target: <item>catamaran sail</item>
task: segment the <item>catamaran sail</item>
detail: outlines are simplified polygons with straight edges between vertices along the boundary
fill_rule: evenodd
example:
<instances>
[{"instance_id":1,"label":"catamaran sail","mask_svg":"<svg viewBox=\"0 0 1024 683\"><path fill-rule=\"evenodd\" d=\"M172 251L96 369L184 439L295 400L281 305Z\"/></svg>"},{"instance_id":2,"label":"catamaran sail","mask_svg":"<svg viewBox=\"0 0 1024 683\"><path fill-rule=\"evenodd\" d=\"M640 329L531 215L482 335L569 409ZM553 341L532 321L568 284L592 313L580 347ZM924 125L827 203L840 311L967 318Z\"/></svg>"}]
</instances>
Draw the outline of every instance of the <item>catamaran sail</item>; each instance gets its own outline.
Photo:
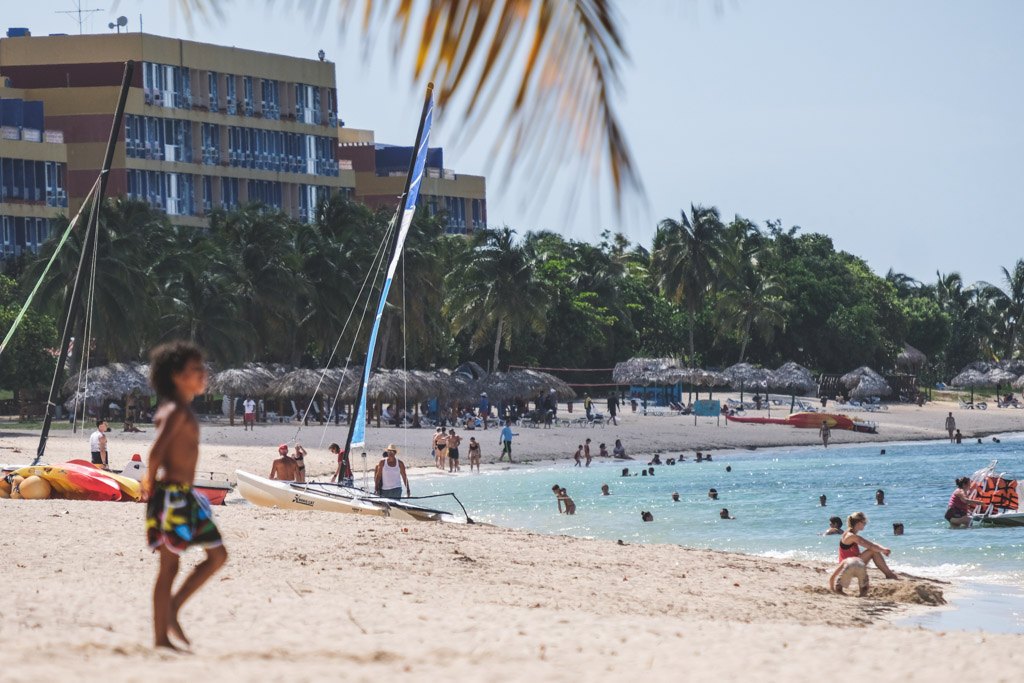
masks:
<instances>
[{"instance_id":1,"label":"catamaran sail","mask_svg":"<svg viewBox=\"0 0 1024 683\"><path fill-rule=\"evenodd\" d=\"M467 523L471 522L463 507L462 516L420 505L407 500L386 499L364 490L336 484L312 482L303 484L273 481L238 470L238 487L243 497L255 504L293 509L316 509L365 515L386 516L415 521L437 521ZM427 91L405 188L393 221L399 221L371 331L360 384L358 388L355 417L350 422L344 452L351 455L351 449L365 447L366 405L366 391L374 363L378 332L391 287L415 211L419 191L424 175L433 112L432 83Z\"/></svg>"},{"instance_id":2,"label":"catamaran sail","mask_svg":"<svg viewBox=\"0 0 1024 683\"><path fill-rule=\"evenodd\" d=\"M365 446L366 406L366 388L369 382L376 350L378 332L393 280L415 212L419 190L424 176L433 112L432 89L434 84L429 84L427 92L405 189L400 207L400 214L396 213L396 219L400 220L400 226L396 236L371 331L361 383L358 392L357 407L355 419L351 421L345 449L345 453L351 453L351 448Z\"/></svg>"}]
</instances>

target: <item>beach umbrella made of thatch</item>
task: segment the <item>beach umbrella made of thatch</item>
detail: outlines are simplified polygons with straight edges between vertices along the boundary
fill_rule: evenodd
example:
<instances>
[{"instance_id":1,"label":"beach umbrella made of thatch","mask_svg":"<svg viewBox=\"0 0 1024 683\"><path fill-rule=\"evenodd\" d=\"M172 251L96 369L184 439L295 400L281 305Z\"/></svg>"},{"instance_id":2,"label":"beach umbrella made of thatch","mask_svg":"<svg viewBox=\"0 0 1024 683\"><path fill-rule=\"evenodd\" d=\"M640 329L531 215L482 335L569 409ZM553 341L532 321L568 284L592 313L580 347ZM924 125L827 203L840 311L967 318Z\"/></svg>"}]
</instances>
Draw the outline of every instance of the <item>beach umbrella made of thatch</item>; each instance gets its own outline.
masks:
<instances>
[{"instance_id":1,"label":"beach umbrella made of thatch","mask_svg":"<svg viewBox=\"0 0 1024 683\"><path fill-rule=\"evenodd\" d=\"M432 372L435 389L434 396L444 402L458 402L467 403L475 401L479 394L477 383L470 375L460 372L455 372L443 369Z\"/></svg>"},{"instance_id":2,"label":"beach umbrella made of thatch","mask_svg":"<svg viewBox=\"0 0 1024 683\"><path fill-rule=\"evenodd\" d=\"M840 379L841 383L848 389L853 390L865 377L876 383L886 383L880 374L867 366L861 366L843 375Z\"/></svg>"},{"instance_id":3,"label":"beach umbrella made of thatch","mask_svg":"<svg viewBox=\"0 0 1024 683\"><path fill-rule=\"evenodd\" d=\"M1008 370L999 367L995 367L988 371L985 376L991 386L1004 385L1009 385L1017 379L1018 375Z\"/></svg>"},{"instance_id":4,"label":"beach umbrella made of thatch","mask_svg":"<svg viewBox=\"0 0 1024 683\"><path fill-rule=\"evenodd\" d=\"M216 373L210 379L207 386L207 391L211 393L223 394L229 396L261 396L266 393L270 384L273 380L273 376L264 370L256 368L233 368Z\"/></svg>"},{"instance_id":5,"label":"beach umbrella made of thatch","mask_svg":"<svg viewBox=\"0 0 1024 683\"><path fill-rule=\"evenodd\" d=\"M683 380L681 373L678 378L675 372L671 374L667 371L674 370L685 373L678 358L651 358L637 357L616 364L613 370L613 381L617 384L641 384L645 385L656 384L675 384Z\"/></svg>"},{"instance_id":6,"label":"beach umbrella made of thatch","mask_svg":"<svg viewBox=\"0 0 1024 683\"><path fill-rule=\"evenodd\" d=\"M806 394L816 389L817 385L810 370L794 362L787 362L769 374L767 382L769 388L778 391L782 391L792 394Z\"/></svg>"},{"instance_id":7,"label":"beach umbrella made of thatch","mask_svg":"<svg viewBox=\"0 0 1024 683\"><path fill-rule=\"evenodd\" d=\"M406 399L416 402L437 396L440 383L426 372L400 370L377 370L371 373L369 382L366 389L366 400L373 402L399 402ZM355 402L358 390L358 381L353 381L345 384L339 399L346 402Z\"/></svg>"},{"instance_id":8,"label":"beach umbrella made of thatch","mask_svg":"<svg viewBox=\"0 0 1024 683\"><path fill-rule=\"evenodd\" d=\"M722 387L730 385L730 379L723 373L711 370L702 369L698 369L689 373L689 381L694 384L706 387Z\"/></svg>"},{"instance_id":9,"label":"beach umbrella made of thatch","mask_svg":"<svg viewBox=\"0 0 1024 683\"><path fill-rule=\"evenodd\" d=\"M959 374L950 381L951 386L959 388L985 388L990 386L994 386L994 383L990 384L986 374L976 369L966 369Z\"/></svg>"},{"instance_id":10,"label":"beach umbrella made of thatch","mask_svg":"<svg viewBox=\"0 0 1024 683\"><path fill-rule=\"evenodd\" d=\"M337 370L331 369L326 370L298 369L287 373L269 383L266 391L268 396L275 398L309 398L318 394L332 396L337 393L342 379L339 375Z\"/></svg>"},{"instance_id":11,"label":"beach umbrella made of thatch","mask_svg":"<svg viewBox=\"0 0 1024 683\"><path fill-rule=\"evenodd\" d=\"M1024 374L1017 379L1017 380L1012 383L1012 387L1019 390L1024 390Z\"/></svg>"},{"instance_id":12,"label":"beach umbrella made of thatch","mask_svg":"<svg viewBox=\"0 0 1024 683\"><path fill-rule=\"evenodd\" d=\"M108 365L91 368L82 379L81 386L88 387L88 393L90 397L120 398L126 395L152 396L154 393L149 384L148 375L148 365L131 363L113 363ZM71 393L79 389L79 377L75 373L65 383L63 388L65 392Z\"/></svg>"},{"instance_id":13,"label":"beach umbrella made of thatch","mask_svg":"<svg viewBox=\"0 0 1024 683\"><path fill-rule=\"evenodd\" d=\"M520 372L492 372L476 383L477 393L486 392L491 402L524 398L528 398L540 393L540 389L535 389L532 380Z\"/></svg>"},{"instance_id":14,"label":"beach umbrella made of thatch","mask_svg":"<svg viewBox=\"0 0 1024 683\"><path fill-rule=\"evenodd\" d=\"M723 371L723 375L728 379L730 385L734 388L765 388L767 385L767 380L770 374L769 370L746 363L737 363Z\"/></svg>"},{"instance_id":15,"label":"beach umbrella made of thatch","mask_svg":"<svg viewBox=\"0 0 1024 683\"><path fill-rule=\"evenodd\" d=\"M570 400L576 398L577 394L566 382L555 376L545 372L530 369L514 370L512 374L523 375L523 382L529 389L529 393L525 396L532 396L539 392L550 393L553 388L557 400Z\"/></svg>"},{"instance_id":16,"label":"beach umbrella made of thatch","mask_svg":"<svg viewBox=\"0 0 1024 683\"><path fill-rule=\"evenodd\" d=\"M872 371L872 374L865 374L861 376L856 385L851 388L850 394L851 398L858 399L873 397L884 397L890 395L892 391L891 387L883 378Z\"/></svg>"},{"instance_id":17,"label":"beach umbrella made of thatch","mask_svg":"<svg viewBox=\"0 0 1024 683\"><path fill-rule=\"evenodd\" d=\"M896 361L897 367L912 374L917 374L924 367L927 362L927 356L919 350L908 344L904 344L904 350L897 356Z\"/></svg>"}]
</instances>

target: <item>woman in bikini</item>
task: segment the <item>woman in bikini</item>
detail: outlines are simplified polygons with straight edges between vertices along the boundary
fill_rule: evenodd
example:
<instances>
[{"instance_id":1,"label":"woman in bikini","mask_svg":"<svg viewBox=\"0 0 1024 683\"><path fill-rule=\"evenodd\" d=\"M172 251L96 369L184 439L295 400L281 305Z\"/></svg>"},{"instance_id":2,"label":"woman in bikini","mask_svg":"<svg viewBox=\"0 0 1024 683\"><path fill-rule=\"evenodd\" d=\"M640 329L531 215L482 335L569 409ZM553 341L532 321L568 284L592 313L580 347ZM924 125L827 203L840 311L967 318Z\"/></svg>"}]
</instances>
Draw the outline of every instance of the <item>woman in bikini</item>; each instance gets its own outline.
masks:
<instances>
[{"instance_id":1,"label":"woman in bikini","mask_svg":"<svg viewBox=\"0 0 1024 683\"><path fill-rule=\"evenodd\" d=\"M969 496L970 479L966 477L961 477L955 480L956 488L950 497L947 510L945 514L945 518L953 528L964 527L969 527L972 520L971 510L982 502Z\"/></svg>"},{"instance_id":2,"label":"woman in bikini","mask_svg":"<svg viewBox=\"0 0 1024 683\"><path fill-rule=\"evenodd\" d=\"M886 578L893 579L899 578L888 566L885 559L891 553L890 549L874 543L860 535L868 521L866 515L862 512L855 512L847 517L847 531L841 535L839 546L839 562L852 557L857 557L866 563L873 562L881 570ZM865 549L861 551L860 547L864 545Z\"/></svg>"},{"instance_id":3,"label":"woman in bikini","mask_svg":"<svg viewBox=\"0 0 1024 683\"><path fill-rule=\"evenodd\" d=\"M447 436L443 428L439 427L435 433L433 443L435 455L435 466L439 469L443 469L447 460L448 440Z\"/></svg>"}]
</instances>

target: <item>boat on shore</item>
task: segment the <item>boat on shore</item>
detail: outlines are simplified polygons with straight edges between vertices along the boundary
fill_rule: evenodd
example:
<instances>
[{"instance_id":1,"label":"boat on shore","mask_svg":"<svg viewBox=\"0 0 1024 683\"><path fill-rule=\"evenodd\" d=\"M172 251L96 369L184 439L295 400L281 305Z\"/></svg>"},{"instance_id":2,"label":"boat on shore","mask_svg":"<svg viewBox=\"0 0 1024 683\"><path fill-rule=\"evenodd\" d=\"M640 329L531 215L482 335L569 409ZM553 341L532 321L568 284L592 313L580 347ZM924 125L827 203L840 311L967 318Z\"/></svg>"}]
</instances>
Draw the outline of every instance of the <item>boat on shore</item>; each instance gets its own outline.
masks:
<instances>
[{"instance_id":1,"label":"boat on shore","mask_svg":"<svg viewBox=\"0 0 1024 683\"><path fill-rule=\"evenodd\" d=\"M816 429L821 427L822 422L826 422L831 429L838 429L866 433L877 433L877 422L853 419L844 414L813 412L806 411L794 413L782 418L758 417L735 415L727 415L726 419L732 422L750 424L772 424L785 425L800 428Z\"/></svg>"},{"instance_id":2,"label":"boat on shore","mask_svg":"<svg viewBox=\"0 0 1024 683\"><path fill-rule=\"evenodd\" d=\"M971 477L970 496L982 502L972 511L972 524L982 526L1005 527L1017 527L1024 526L1024 512L1019 511L1020 494L1018 481L1007 477L1004 473L996 474L997 461L993 460L988 466L977 471Z\"/></svg>"},{"instance_id":3,"label":"boat on shore","mask_svg":"<svg viewBox=\"0 0 1024 683\"><path fill-rule=\"evenodd\" d=\"M467 515L460 516L451 512L421 506L408 500L383 498L358 488L323 482L300 483L267 479L238 469L236 473L239 491L244 498L255 505L294 510L315 510L393 518L411 521L433 521L455 523L473 523Z\"/></svg>"}]
</instances>

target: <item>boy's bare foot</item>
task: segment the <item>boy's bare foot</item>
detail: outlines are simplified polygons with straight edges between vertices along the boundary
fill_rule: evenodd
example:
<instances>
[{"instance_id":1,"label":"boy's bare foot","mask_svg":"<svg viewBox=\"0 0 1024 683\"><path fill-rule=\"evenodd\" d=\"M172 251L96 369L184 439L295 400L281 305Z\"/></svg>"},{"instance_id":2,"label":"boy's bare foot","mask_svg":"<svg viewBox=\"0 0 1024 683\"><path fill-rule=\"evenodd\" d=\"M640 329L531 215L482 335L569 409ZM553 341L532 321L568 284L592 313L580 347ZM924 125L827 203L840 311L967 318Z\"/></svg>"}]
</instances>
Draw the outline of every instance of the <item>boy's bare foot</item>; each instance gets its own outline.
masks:
<instances>
[{"instance_id":1,"label":"boy's bare foot","mask_svg":"<svg viewBox=\"0 0 1024 683\"><path fill-rule=\"evenodd\" d=\"M169 638L164 638L166 639L156 641L154 646L158 649L168 650L174 652L181 652L182 650L176 646L171 642Z\"/></svg>"},{"instance_id":2,"label":"boy's bare foot","mask_svg":"<svg viewBox=\"0 0 1024 683\"><path fill-rule=\"evenodd\" d=\"M172 614L169 616L168 625L168 629L171 634L182 642L189 646L191 645L191 642L183 631L178 621L177 614L177 610L174 610Z\"/></svg>"}]
</instances>

